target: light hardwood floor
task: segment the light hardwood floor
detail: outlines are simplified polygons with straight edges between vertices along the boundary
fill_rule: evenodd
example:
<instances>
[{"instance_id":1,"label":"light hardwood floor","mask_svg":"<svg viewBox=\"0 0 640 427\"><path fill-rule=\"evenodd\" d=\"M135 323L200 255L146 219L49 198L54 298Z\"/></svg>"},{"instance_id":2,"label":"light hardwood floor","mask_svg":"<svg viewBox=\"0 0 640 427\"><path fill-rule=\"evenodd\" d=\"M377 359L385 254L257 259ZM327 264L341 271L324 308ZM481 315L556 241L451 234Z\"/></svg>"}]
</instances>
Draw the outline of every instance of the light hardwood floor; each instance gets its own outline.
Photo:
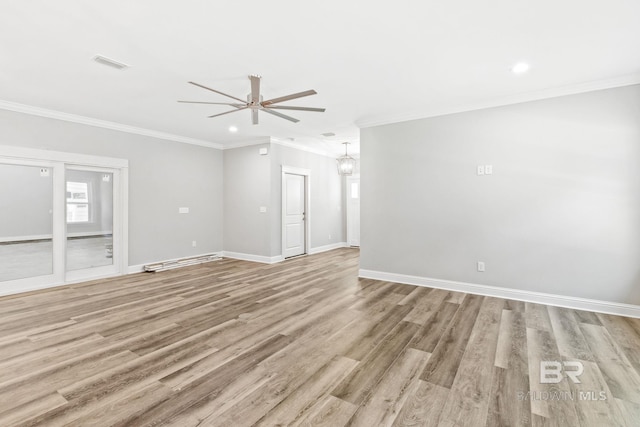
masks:
<instances>
[{"instance_id":1,"label":"light hardwood floor","mask_svg":"<svg viewBox=\"0 0 640 427\"><path fill-rule=\"evenodd\" d=\"M144 273L0 299L0 426L20 425L129 426L147 425L204 426L284 425L373 426L385 425L564 426L640 425L640 320L357 278L358 250L342 249L267 266L229 259L155 274ZM580 361L584 368L579 385L564 377L558 384L540 384L539 361Z\"/></svg>"}]
</instances>

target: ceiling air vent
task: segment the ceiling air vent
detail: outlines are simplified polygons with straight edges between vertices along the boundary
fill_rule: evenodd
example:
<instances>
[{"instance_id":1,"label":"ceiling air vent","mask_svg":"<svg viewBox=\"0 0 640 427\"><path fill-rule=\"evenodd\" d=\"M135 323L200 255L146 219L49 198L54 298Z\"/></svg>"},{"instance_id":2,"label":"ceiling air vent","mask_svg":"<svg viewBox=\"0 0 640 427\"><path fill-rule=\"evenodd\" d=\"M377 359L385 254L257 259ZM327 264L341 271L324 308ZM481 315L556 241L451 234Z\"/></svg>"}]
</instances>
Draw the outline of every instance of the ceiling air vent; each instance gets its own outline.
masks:
<instances>
[{"instance_id":1,"label":"ceiling air vent","mask_svg":"<svg viewBox=\"0 0 640 427\"><path fill-rule=\"evenodd\" d=\"M114 68L120 70L122 70L130 67L129 65L100 55L97 55L92 59L96 62L100 64Z\"/></svg>"},{"instance_id":2,"label":"ceiling air vent","mask_svg":"<svg viewBox=\"0 0 640 427\"><path fill-rule=\"evenodd\" d=\"M332 132L329 132L325 133L320 134L325 137L332 137L336 135L336 134Z\"/></svg>"}]
</instances>

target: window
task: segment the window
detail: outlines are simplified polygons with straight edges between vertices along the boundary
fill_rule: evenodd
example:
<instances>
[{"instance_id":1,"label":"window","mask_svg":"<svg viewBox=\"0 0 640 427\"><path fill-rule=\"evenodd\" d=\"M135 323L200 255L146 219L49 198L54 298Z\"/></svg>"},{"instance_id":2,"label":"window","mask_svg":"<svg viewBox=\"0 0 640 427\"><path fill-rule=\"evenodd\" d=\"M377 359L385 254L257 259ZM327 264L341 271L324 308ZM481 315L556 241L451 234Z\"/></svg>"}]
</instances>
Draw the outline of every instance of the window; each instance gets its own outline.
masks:
<instances>
[{"instance_id":1,"label":"window","mask_svg":"<svg viewBox=\"0 0 640 427\"><path fill-rule=\"evenodd\" d=\"M72 182L68 181L66 184L67 202L67 223L84 223L89 222L89 190L87 182Z\"/></svg>"},{"instance_id":2,"label":"window","mask_svg":"<svg viewBox=\"0 0 640 427\"><path fill-rule=\"evenodd\" d=\"M358 182L355 182L351 183L351 198L354 199L358 199L359 197L359 184Z\"/></svg>"}]
</instances>

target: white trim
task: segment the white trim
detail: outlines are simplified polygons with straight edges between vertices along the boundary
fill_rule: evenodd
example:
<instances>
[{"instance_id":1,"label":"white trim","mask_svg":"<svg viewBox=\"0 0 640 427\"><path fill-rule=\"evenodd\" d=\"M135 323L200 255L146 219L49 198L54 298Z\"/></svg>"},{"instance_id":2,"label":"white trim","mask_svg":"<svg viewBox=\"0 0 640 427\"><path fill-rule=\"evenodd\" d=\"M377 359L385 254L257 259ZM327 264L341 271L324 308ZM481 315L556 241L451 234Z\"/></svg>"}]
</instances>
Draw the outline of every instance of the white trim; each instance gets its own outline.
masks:
<instances>
[{"instance_id":1,"label":"white trim","mask_svg":"<svg viewBox=\"0 0 640 427\"><path fill-rule=\"evenodd\" d=\"M635 305L589 299L552 294L499 287L477 284L416 276L361 269L359 269L359 277L441 289L467 293L515 300L568 308L631 317L640 318L640 306Z\"/></svg>"},{"instance_id":2,"label":"white trim","mask_svg":"<svg viewBox=\"0 0 640 427\"><path fill-rule=\"evenodd\" d=\"M77 165L90 166L119 169L128 167L128 159L123 159L65 152L54 151L13 146L0 145L0 156L9 159L18 159L27 161L62 162L69 166L73 167Z\"/></svg>"},{"instance_id":3,"label":"white trim","mask_svg":"<svg viewBox=\"0 0 640 427\"><path fill-rule=\"evenodd\" d=\"M281 165L281 255L280 255L283 260L286 245L285 226L286 198L286 184L285 180L286 174L292 174L304 176L305 195L304 206L305 238L305 243L304 254L310 254L310 243L311 237L310 233L311 227L311 212L310 205L311 195L310 180L311 169L302 168L284 165Z\"/></svg>"},{"instance_id":4,"label":"white trim","mask_svg":"<svg viewBox=\"0 0 640 427\"><path fill-rule=\"evenodd\" d=\"M271 264L277 263L283 261L283 256L277 256L271 257L258 255L248 254L226 251L222 251L222 257L254 262L262 263Z\"/></svg>"},{"instance_id":5,"label":"white trim","mask_svg":"<svg viewBox=\"0 0 640 427\"><path fill-rule=\"evenodd\" d=\"M129 257L129 177L128 168L120 168L120 188L119 207L121 214L119 224L121 240L120 249L120 261L119 270L121 275L125 275L128 269Z\"/></svg>"},{"instance_id":6,"label":"white trim","mask_svg":"<svg viewBox=\"0 0 640 427\"><path fill-rule=\"evenodd\" d=\"M295 149L323 156L332 158L336 159L336 156L330 152L319 149L306 146L301 143L297 143L289 141L282 140L275 137L271 137L269 141L273 144L284 146Z\"/></svg>"},{"instance_id":7,"label":"white trim","mask_svg":"<svg viewBox=\"0 0 640 427\"><path fill-rule=\"evenodd\" d=\"M222 149L223 145L216 143L167 133L104 120L57 111L3 100L0 100L0 109L37 116L86 125L108 129L166 140L201 146L216 149Z\"/></svg>"},{"instance_id":8,"label":"white trim","mask_svg":"<svg viewBox=\"0 0 640 427\"><path fill-rule=\"evenodd\" d=\"M317 247L311 248L309 252L310 255L316 254L336 249L348 247L347 243L345 242L337 242L339 243L334 243Z\"/></svg>"},{"instance_id":9,"label":"white trim","mask_svg":"<svg viewBox=\"0 0 640 427\"><path fill-rule=\"evenodd\" d=\"M446 109L435 109L419 111L406 114L402 114L391 116L380 116L362 120L358 120L355 124L360 128L365 128L420 119L485 109L545 99L625 86L640 84L640 73L634 73L610 79L586 82L565 86L522 93L491 100L481 103L462 105Z\"/></svg>"},{"instance_id":10,"label":"white trim","mask_svg":"<svg viewBox=\"0 0 640 427\"><path fill-rule=\"evenodd\" d=\"M245 147L252 146L268 144L271 142L269 137L261 137L257 138L246 139L237 141L223 141L222 150L228 150Z\"/></svg>"},{"instance_id":11,"label":"white trim","mask_svg":"<svg viewBox=\"0 0 640 427\"><path fill-rule=\"evenodd\" d=\"M282 165L281 168L283 173L293 174L306 176L310 176L312 170L308 169L290 166Z\"/></svg>"}]
</instances>

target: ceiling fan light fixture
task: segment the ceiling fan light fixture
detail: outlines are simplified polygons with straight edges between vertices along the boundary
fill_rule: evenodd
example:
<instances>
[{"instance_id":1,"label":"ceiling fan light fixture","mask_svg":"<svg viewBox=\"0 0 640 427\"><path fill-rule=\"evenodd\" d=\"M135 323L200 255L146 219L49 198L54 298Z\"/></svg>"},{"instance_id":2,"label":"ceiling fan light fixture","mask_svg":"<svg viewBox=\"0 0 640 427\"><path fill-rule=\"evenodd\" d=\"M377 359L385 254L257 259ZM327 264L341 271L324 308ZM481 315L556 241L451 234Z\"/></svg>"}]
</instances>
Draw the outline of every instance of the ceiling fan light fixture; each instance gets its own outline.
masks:
<instances>
[{"instance_id":1,"label":"ceiling fan light fixture","mask_svg":"<svg viewBox=\"0 0 640 427\"><path fill-rule=\"evenodd\" d=\"M350 142L344 142L345 148L345 154L337 159L337 168L339 175L344 176L349 176L354 173L356 164L356 160L352 157L348 155L347 148Z\"/></svg>"},{"instance_id":2,"label":"ceiling fan light fixture","mask_svg":"<svg viewBox=\"0 0 640 427\"><path fill-rule=\"evenodd\" d=\"M246 101L236 97L192 81L188 83L229 98L237 102L218 102L196 101L177 101L183 103L222 105L234 107L234 109L215 114L208 116L210 118L216 117L243 110L247 110L251 111L252 124L256 126L259 122L258 117L260 111L296 123L300 120L282 113L276 110L288 110L318 112L325 112L324 108L305 107L285 105L279 105L279 103L312 95L317 94L316 90L309 90L280 97L264 100L260 92L260 83L261 77L258 75L248 75L251 85L251 92L247 97Z\"/></svg>"}]
</instances>

